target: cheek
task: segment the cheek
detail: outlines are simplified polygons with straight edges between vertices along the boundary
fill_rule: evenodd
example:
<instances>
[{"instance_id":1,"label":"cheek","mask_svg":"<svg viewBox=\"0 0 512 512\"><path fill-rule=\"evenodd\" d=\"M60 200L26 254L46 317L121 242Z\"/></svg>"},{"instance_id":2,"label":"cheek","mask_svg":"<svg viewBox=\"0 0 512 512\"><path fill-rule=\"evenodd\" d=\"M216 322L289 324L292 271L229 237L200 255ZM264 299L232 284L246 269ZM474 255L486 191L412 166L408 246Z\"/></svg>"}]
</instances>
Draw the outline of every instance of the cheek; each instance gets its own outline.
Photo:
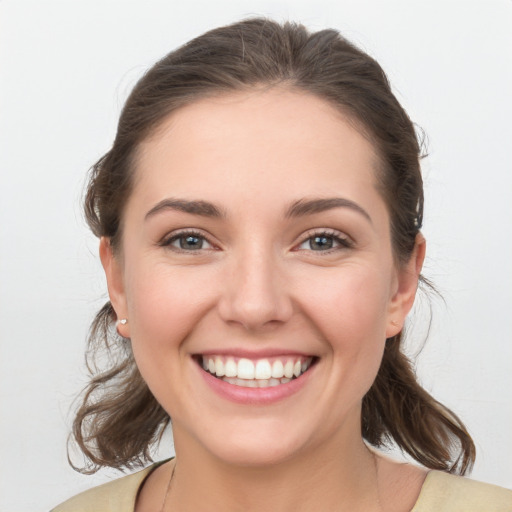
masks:
<instances>
[{"instance_id":1,"label":"cheek","mask_svg":"<svg viewBox=\"0 0 512 512\"><path fill-rule=\"evenodd\" d=\"M390 294L389 280L387 276L370 267L352 266L330 274L318 275L314 286L309 286L302 291L308 299L304 303L312 316L318 319L315 323L329 334L328 339L335 339L340 336L348 340L353 340L354 345L360 346L362 340L366 339L371 334L380 339L385 338L385 330L387 323L387 311L389 306Z\"/></svg>"},{"instance_id":2,"label":"cheek","mask_svg":"<svg viewBox=\"0 0 512 512\"><path fill-rule=\"evenodd\" d=\"M130 319L130 334L135 355L140 367L148 363L162 367L176 359L177 353L190 332L211 307L212 297L204 285L205 277L201 271L196 268L172 268L167 265L158 265L145 268L141 264L137 269L133 269L130 275L135 277L128 284L127 294ZM166 358L166 354L172 354L172 357Z\"/></svg>"},{"instance_id":3,"label":"cheek","mask_svg":"<svg viewBox=\"0 0 512 512\"><path fill-rule=\"evenodd\" d=\"M390 292L389 279L386 278L387 274L369 270L362 267L353 267L330 277L323 282L317 281L318 285L310 289L310 296L308 300L308 315L326 343L326 350L331 352L334 367L333 371L350 386L358 387L364 394L371 385L379 368L386 340L387 314Z\"/></svg>"}]
</instances>

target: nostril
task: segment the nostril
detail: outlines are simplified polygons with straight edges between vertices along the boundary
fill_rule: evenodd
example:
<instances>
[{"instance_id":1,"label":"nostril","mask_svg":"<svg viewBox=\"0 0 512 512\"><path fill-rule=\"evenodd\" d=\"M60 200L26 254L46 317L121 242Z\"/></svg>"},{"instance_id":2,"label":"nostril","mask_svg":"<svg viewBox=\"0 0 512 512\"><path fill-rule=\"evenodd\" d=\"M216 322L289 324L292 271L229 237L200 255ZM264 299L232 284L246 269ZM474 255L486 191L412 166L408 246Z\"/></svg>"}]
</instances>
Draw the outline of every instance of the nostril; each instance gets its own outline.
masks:
<instances>
[{"instance_id":1,"label":"nostril","mask_svg":"<svg viewBox=\"0 0 512 512\"><path fill-rule=\"evenodd\" d=\"M221 317L226 323L239 325L248 331L254 331L264 329L272 329L277 327L288 321L291 316L291 308L268 301L265 303L245 302L241 304L232 303L229 307L224 306L221 310Z\"/></svg>"},{"instance_id":2,"label":"nostril","mask_svg":"<svg viewBox=\"0 0 512 512\"><path fill-rule=\"evenodd\" d=\"M262 328L273 328L289 320L293 313L293 309L290 297L288 295L286 283L274 277L275 269L273 262L268 261L269 257L260 253L248 254L241 265L230 276L218 305L220 316L225 322L239 325L250 331L258 330Z\"/></svg>"}]
</instances>

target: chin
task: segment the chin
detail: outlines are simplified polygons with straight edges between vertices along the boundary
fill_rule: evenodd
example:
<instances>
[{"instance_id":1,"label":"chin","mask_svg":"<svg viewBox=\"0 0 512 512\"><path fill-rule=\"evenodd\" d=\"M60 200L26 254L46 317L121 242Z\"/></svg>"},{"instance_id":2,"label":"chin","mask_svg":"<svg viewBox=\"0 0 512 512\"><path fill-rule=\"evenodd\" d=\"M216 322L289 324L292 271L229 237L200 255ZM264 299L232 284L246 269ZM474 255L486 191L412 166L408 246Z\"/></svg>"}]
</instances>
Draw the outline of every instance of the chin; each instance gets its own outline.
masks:
<instances>
[{"instance_id":1,"label":"chin","mask_svg":"<svg viewBox=\"0 0 512 512\"><path fill-rule=\"evenodd\" d=\"M260 443L249 444L245 442L233 443L223 447L216 447L214 455L225 463L234 466L259 468L279 465L288 461L293 458L300 450L295 449L291 446L285 446L269 443L260 444Z\"/></svg>"},{"instance_id":2,"label":"chin","mask_svg":"<svg viewBox=\"0 0 512 512\"><path fill-rule=\"evenodd\" d=\"M300 432L293 433L288 429L278 428L274 425L269 425L264 422L255 422L260 424L245 428L240 425L236 427L231 427L227 430L222 430L217 436L199 440L211 455L229 465L247 467L260 467L278 465L292 459L299 454L307 451L308 441L307 436ZM229 435L224 434L228 431Z\"/></svg>"}]
</instances>

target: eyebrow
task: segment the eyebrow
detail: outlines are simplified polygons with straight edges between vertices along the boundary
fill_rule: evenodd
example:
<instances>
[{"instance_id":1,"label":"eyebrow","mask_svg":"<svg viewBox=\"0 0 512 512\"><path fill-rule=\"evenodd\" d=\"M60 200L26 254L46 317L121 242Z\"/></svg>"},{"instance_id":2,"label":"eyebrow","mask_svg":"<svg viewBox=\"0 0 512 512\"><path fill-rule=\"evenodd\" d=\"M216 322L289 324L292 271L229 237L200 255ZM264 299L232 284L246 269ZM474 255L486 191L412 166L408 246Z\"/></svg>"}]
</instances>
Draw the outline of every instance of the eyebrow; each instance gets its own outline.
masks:
<instances>
[{"instance_id":1,"label":"eyebrow","mask_svg":"<svg viewBox=\"0 0 512 512\"><path fill-rule=\"evenodd\" d=\"M358 204L346 198L334 197L332 198L306 199L302 199L295 202L289 207L286 213L286 218L299 217L319 213L336 208L348 208L362 215L372 224L372 220L369 214Z\"/></svg>"},{"instance_id":2,"label":"eyebrow","mask_svg":"<svg viewBox=\"0 0 512 512\"><path fill-rule=\"evenodd\" d=\"M208 202L200 200L189 200L168 198L163 200L158 203L146 213L145 218L146 220L156 214L163 211L172 210L208 217L219 218L226 216L216 206Z\"/></svg>"},{"instance_id":3,"label":"eyebrow","mask_svg":"<svg viewBox=\"0 0 512 512\"><path fill-rule=\"evenodd\" d=\"M292 203L290 207L286 210L285 217L290 218L300 217L319 213L337 208L349 208L365 217L372 224L372 220L369 214L360 206L356 203L346 198L335 197L331 198L301 199ZM168 198L161 201L148 211L145 217L146 220L160 212L168 210L180 211L191 214L214 218L225 218L226 216L219 208L212 203L201 200L189 200Z\"/></svg>"}]
</instances>

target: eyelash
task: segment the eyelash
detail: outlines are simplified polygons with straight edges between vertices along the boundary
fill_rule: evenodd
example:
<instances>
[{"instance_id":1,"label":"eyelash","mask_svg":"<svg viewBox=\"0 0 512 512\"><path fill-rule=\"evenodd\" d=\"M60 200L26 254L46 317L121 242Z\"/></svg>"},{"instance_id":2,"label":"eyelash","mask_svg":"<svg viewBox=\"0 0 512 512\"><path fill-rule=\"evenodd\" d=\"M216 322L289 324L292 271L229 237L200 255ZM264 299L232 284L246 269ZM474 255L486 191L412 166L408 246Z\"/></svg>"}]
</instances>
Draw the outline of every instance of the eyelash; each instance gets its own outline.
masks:
<instances>
[{"instance_id":1,"label":"eyelash","mask_svg":"<svg viewBox=\"0 0 512 512\"><path fill-rule=\"evenodd\" d=\"M318 231L311 231L307 233L305 238L298 244L294 248L295 251L302 251L315 252L327 254L340 250L353 248L354 244L353 241L339 232L332 230L324 230ZM174 251L188 254L203 251L203 246L196 250L186 249L180 247L176 247L171 244L185 238L190 237L197 238L215 248L215 245L202 232L194 230L184 230L174 234L162 240L158 245L169 248ZM309 241L311 242L314 238L323 238L330 239L339 246L317 251L310 249L300 249L301 246Z\"/></svg>"},{"instance_id":2,"label":"eyelash","mask_svg":"<svg viewBox=\"0 0 512 512\"><path fill-rule=\"evenodd\" d=\"M180 247L175 247L171 245L175 242L188 237L194 237L200 239L215 248L215 245L201 232L197 231L188 229L189 230L184 230L177 233L173 233L170 237L164 238L159 244L160 246L169 248L174 251L188 254L196 252L198 253L203 249L202 247L196 250L185 249Z\"/></svg>"},{"instance_id":3,"label":"eyelash","mask_svg":"<svg viewBox=\"0 0 512 512\"><path fill-rule=\"evenodd\" d=\"M329 254L333 252L345 249L351 249L354 245L353 241L346 236L339 232L334 230L324 230L326 229L318 231L309 231L306 235L304 239L297 245L295 250L305 250L309 252L316 252L325 254ZM326 250L315 251L312 249L300 249L300 245L301 246L309 241L310 242L316 238L323 238L332 239L333 242L339 246L333 247Z\"/></svg>"}]
</instances>

